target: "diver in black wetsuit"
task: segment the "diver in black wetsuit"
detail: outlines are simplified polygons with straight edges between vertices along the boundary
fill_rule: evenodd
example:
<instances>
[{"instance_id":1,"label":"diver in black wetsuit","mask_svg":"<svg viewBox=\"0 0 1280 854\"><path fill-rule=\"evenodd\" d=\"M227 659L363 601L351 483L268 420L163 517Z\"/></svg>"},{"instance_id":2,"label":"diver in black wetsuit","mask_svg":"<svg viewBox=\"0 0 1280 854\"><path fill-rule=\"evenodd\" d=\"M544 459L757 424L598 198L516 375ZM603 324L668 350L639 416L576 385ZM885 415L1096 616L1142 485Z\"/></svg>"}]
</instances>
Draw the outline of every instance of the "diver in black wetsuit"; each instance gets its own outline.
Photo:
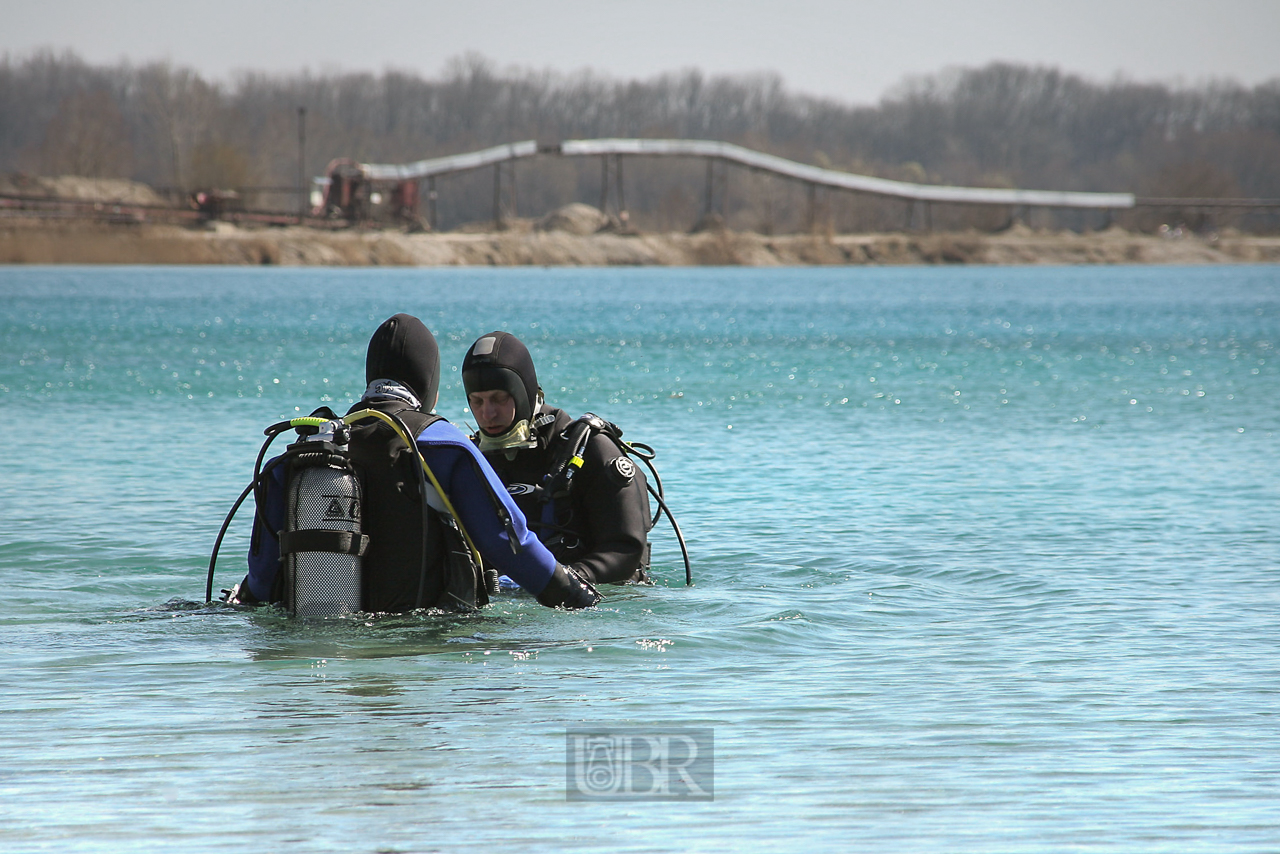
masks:
<instances>
[{"instance_id":1,"label":"diver in black wetsuit","mask_svg":"<svg viewBox=\"0 0 1280 854\"><path fill-rule=\"evenodd\" d=\"M480 429L473 438L504 483L534 531L560 562L590 583L648 582L649 556L647 534L652 524L645 475L607 434L617 429L592 415L575 422L565 411L545 404L529 351L514 335L496 330L478 339L468 351L461 370L470 408Z\"/></svg>"},{"instance_id":2,"label":"diver in black wetsuit","mask_svg":"<svg viewBox=\"0 0 1280 854\"><path fill-rule=\"evenodd\" d=\"M545 606L579 608L595 605L600 594L573 572L567 571L529 530L522 515L487 462L458 428L431 412L438 398L439 364L437 343L418 318L400 313L384 322L371 338L366 359L366 391L351 413L373 410L398 419L412 437L420 456L414 455L395 429L371 416L351 423L350 454L363 487L364 533L369 534L360 604L365 611L403 612L414 608L483 605L486 592L473 586L466 566L459 570L441 536L454 518L487 564L515 580ZM263 506L255 521L248 576L229 596L230 601L245 604L282 601L281 530L285 529L285 468L275 466L260 496ZM439 491L425 484L416 469L419 459L429 467L448 501L441 500Z\"/></svg>"}]
</instances>

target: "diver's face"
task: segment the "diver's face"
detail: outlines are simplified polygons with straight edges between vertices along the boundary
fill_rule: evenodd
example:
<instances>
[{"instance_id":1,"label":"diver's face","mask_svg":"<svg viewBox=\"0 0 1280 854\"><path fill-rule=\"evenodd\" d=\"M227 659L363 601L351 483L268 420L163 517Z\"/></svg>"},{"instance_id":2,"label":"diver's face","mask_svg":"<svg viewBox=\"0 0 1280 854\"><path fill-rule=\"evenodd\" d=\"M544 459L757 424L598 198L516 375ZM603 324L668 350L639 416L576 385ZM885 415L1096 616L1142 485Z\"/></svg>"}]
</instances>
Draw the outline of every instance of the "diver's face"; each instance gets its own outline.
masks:
<instances>
[{"instance_id":1,"label":"diver's face","mask_svg":"<svg viewBox=\"0 0 1280 854\"><path fill-rule=\"evenodd\" d=\"M516 412L515 399L504 390L495 390L475 392L468 395L469 407L479 426L487 435L498 436L508 431L514 423Z\"/></svg>"}]
</instances>

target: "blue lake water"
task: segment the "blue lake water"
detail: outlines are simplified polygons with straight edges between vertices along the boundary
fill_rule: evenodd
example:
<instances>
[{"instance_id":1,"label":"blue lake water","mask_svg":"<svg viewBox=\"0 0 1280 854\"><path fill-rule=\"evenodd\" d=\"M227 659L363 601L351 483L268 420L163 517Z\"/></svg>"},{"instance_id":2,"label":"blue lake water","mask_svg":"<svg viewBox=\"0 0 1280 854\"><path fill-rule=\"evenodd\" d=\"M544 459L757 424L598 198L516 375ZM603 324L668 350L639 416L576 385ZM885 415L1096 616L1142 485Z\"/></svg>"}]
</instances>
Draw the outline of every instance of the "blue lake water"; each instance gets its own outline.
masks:
<instances>
[{"instance_id":1,"label":"blue lake water","mask_svg":"<svg viewBox=\"0 0 1280 854\"><path fill-rule=\"evenodd\" d=\"M0 268L0 405L9 448L0 479L0 850L8 851L1054 851L1278 851L1280 842L1280 266L1232 267L552 270L538 269L327 270L190 268ZM686 589L678 546L665 522L653 532L657 585L611 590L598 610L554 612L512 593L475 616L350 617L307 622L202 603L208 555L222 518L249 478L265 425L328 403L340 411L362 391L364 345L378 322L399 310L419 314L439 337L445 368L440 413L467 422L457 367L474 337L501 327L529 343L550 403L603 415L655 448L669 501L688 539L696 585ZM715 800L611 803L566 800L565 731L583 725L711 728L715 735ZM228 587L242 576L248 513L223 546L215 587Z\"/></svg>"}]
</instances>

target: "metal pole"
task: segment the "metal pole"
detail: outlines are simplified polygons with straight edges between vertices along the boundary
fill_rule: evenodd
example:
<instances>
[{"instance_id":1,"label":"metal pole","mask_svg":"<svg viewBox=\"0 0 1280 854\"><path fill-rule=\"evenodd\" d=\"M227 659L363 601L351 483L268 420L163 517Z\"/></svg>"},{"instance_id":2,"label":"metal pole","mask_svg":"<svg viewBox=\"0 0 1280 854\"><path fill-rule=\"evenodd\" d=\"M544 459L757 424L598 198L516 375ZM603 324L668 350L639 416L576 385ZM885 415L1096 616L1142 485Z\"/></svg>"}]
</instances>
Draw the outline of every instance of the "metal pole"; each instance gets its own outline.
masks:
<instances>
[{"instance_id":1,"label":"metal pole","mask_svg":"<svg viewBox=\"0 0 1280 854\"><path fill-rule=\"evenodd\" d=\"M729 179L731 165L730 161L721 161L721 167L719 184L720 196L719 212L721 216L727 224L729 209L728 183Z\"/></svg>"},{"instance_id":2,"label":"metal pole","mask_svg":"<svg viewBox=\"0 0 1280 854\"><path fill-rule=\"evenodd\" d=\"M433 175L427 178L428 194L427 193L428 202L428 221L432 231L437 230L438 226L436 201L437 203L436 177Z\"/></svg>"},{"instance_id":3,"label":"metal pole","mask_svg":"<svg viewBox=\"0 0 1280 854\"><path fill-rule=\"evenodd\" d=\"M500 229L502 225L502 217L500 201L501 183L501 164L496 162L494 169L493 219L495 228Z\"/></svg>"},{"instance_id":4,"label":"metal pole","mask_svg":"<svg viewBox=\"0 0 1280 854\"><path fill-rule=\"evenodd\" d=\"M706 173L706 193L705 214L710 215L713 211L713 169L714 161L708 158Z\"/></svg>"},{"instance_id":5,"label":"metal pole","mask_svg":"<svg viewBox=\"0 0 1280 854\"><path fill-rule=\"evenodd\" d=\"M618 200L619 218L621 225L625 228L628 222L629 216L626 207L624 190L623 163L622 155L616 155L615 166L616 191Z\"/></svg>"},{"instance_id":6,"label":"metal pole","mask_svg":"<svg viewBox=\"0 0 1280 854\"><path fill-rule=\"evenodd\" d=\"M299 214L300 218L307 214L309 206L308 193L305 178L305 137L306 107L298 107L298 137L299 141L298 170Z\"/></svg>"},{"instance_id":7,"label":"metal pole","mask_svg":"<svg viewBox=\"0 0 1280 854\"><path fill-rule=\"evenodd\" d=\"M601 163L602 168L601 177L601 188L599 208L602 213L607 214L609 175L609 156L607 153L602 156Z\"/></svg>"},{"instance_id":8,"label":"metal pole","mask_svg":"<svg viewBox=\"0 0 1280 854\"><path fill-rule=\"evenodd\" d=\"M510 161L508 167L510 191L510 212L513 217L518 217L518 187L515 161Z\"/></svg>"}]
</instances>

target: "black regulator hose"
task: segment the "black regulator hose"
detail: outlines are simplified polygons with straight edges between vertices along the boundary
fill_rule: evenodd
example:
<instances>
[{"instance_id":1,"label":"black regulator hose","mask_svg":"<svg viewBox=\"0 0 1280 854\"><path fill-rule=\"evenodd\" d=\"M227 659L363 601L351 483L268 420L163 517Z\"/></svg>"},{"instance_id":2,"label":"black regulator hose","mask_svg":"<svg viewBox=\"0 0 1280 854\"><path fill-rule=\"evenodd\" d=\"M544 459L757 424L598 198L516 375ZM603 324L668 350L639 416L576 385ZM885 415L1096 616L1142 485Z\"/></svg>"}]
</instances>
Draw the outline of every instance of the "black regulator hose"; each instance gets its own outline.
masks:
<instances>
[{"instance_id":1,"label":"black regulator hose","mask_svg":"<svg viewBox=\"0 0 1280 854\"><path fill-rule=\"evenodd\" d=\"M648 490L658 503L661 511L665 513L673 528L681 549L686 572L686 586L692 586L692 579L691 566L686 543L680 528L669 508L663 499L653 487L649 487Z\"/></svg>"},{"instance_id":2,"label":"black regulator hose","mask_svg":"<svg viewBox=\"0 0 1280 854\"><path fill-rule=\"evenodd\" d=\"M242 492L231 508L221 527L212 550L209 564L206 588L206 604L212 604L212 595L213 583L216 561L223 540L235 515L247 497L256 490L265 479L270 476L276 465L272 464L256 476L254 480ZM263 527L270 528L269 524Z\"/></svg>"},{"instance_id":3,"label":"black regulator hose","mask_svg":"<svg viewBox=\"0 0 1280 854\"><path fill-rule=\"evenodd\" d=\"M263 431L267 438L262 446L255 462L254 473L254 488L263 488L264 492L260 495L255 494L255 514L263 529L274 539L278 538L277 532L272 530L265 516L266 497L265 490L265 482L261 478L263 461L270 446L279 435L293 427L293 423L289 421L272 424Z\"/></svg>"},{"instance_id":4,"label":"black regulator hose","mask_svg":"<svg viewBox=\"0 0 1280 854\"><path fill-rule=\"evenodd\" d=\"M635 454L644 464L653 477L656 487L656 497L660 500L665 499L665 493L660 474L658 472L652 461L654 455L651 451L649 457L639 453ZM650 523L651 527L656 525L661 515L662 510L661 505L659 511L655 512L653 517Z\"/></svg>"},{"instance_id":5,"label":"black regulator hose","mask_svg":"<svg viewBox=\"0 0 1280 854\"><path fill-rule=\"evenodd\" d=\"M221 527L212 550L209 564L206 588L206 604L211 604L214 574L217 556L226 533L235 514L244 501L257 485L256 480L246 487L234 504Z\"/></svg>"},{"instance_id":6,"label":"black regulator hose","mask_svg":"<svg viewBox=\"0 0 1280 854\"><path fill-rule=\"evenodd\" d=\"M652 475L657 488L652 484L647 485L648 492L657 500L659 508L649 523L652 528L664 512L672 526L681 549L686 572L686 586L692 586L692 571L687 546L681 530L665 500L664 490L660 475L652 462L657 452L648 444L637 442L625 442L611 431L603 431L623 454L632 455L641 460Z\"/></svg>"},{"instance_id":7,"label":"black regulator hose","mask_svg":"<svg viewBox=\"0 0 1280 854\"><path fill-rule=\"evenodd\" d=\"M255 493L256 505L255 513L262 526L273 538L278 536L267 522L265 515L265 492L260 498L256 493L259 488L265 488L266 478L279 463L283 461L283 457L277 459L263 468L263 461L270 446L277 436L295 426L293 421L284 421L271 425L263 430L267 438L261 447L255 462L253 479L232 506L219 532L212 550L209 564L206 588L206 604L211 604L216 560L227 531L236 513L250 493Z\"/></svg>"}]
</instances>

